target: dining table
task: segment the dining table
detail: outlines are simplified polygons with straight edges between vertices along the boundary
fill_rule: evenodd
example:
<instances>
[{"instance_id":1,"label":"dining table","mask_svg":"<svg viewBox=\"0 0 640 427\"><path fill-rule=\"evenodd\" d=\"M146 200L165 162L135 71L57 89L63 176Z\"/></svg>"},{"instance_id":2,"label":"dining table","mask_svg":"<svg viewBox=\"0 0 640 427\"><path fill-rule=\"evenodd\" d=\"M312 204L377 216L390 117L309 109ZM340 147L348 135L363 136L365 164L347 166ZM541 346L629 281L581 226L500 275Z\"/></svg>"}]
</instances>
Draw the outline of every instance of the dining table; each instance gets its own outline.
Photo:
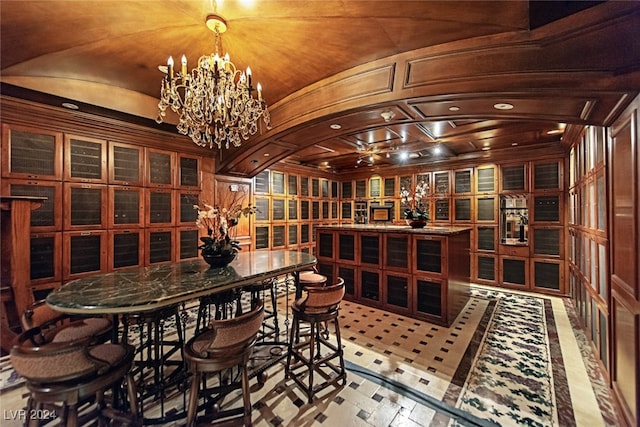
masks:
<instances>
[{"instance_id":1,"label":"dining table","mask_svg":"<svg viewBox=\"0 0 640 427\"><path fill-rule=\"evenodd\" d=\"M69 282L51 292L46 299L47 304L57 311L70 314L91 315L139 313L156 310L232 289L288 274L296 275L301 271L310 269L318 262L315 256L304 252L285 250L256 251L239 252L236 258L224 268L211 268L204 260L198 259L121 270L79 278Z\"/></svg>"},{"instance_id":2,"label":"dining table","mask_svg":"<svg viewBox=\"0 0 640 427\"><path fill-rule=\"evenodd\" d=\"M111 315L116 326L121 320L125 329L114 327L113 341L128 340L128 327L131 318L147 317L149 313L172 312L173 308L214 295L260 283L275 282L279 278L284 278L287 297L287 318L284 323L288 329L288 304L289 284L295 284L296 294L299 294L299 272L312 269L317 262L316 256L303 252L286 250L242 251L226 267L212 268L204 260L196 259L121 270L75 279L52 291L46 298L46 303L54 309L67 314L88 316ZM151 384L146 383L142 386L151 392L140 394L139 407L144 408L143 402L150 397L152 402L160 401L161 412L154 417L144 416L144 424L161 424L181 418L184 414L165 410L165 399L173 389L182 390L190 376L183 365L172 372L170 378L156 375ZM260 378L265 375L265 371L284 357L284 353L276 352L276 356L264 361L253 369L251 376ZM159 360L141 360L137 363L158 369L158 365L167 364L166 359ZM144 347L142 341L148 341L150 333L140 329L140 350ZM148 359L158 358L159 350L149 351ZM164 320L159 320L160 335L164 334ZM182 340L170 352L181 351ZM160 340L154 346L161 347L166 344ZM143 356L146 351L139 351Z\"/></svg>"}]
</instances>

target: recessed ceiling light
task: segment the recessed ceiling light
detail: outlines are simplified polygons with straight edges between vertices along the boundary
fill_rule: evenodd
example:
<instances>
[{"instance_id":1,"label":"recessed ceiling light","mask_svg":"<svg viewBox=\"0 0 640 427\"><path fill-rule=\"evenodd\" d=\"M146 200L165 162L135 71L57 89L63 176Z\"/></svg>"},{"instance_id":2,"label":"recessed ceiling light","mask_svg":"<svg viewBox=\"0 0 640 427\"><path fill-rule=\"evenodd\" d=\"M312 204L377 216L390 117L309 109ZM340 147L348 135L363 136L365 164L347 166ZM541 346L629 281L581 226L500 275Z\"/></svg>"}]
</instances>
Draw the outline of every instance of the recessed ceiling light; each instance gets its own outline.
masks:
<instances>
[{"instance_id":1,"label":"recessed ceiling light","mask_svg":"<svg viewBox=\"0 0 640 427\"><path fill-rule=\"evenodd\" d=\"M67 102L63 102L65 103L60 104L64 107L68 109L77 110L79 109L79 106L75 104Z\"/></svg>"},{"instance_id":2,"label":"recessed ceiling light","mask_svg":"<svg viewBox=\"0 0 640 427\"><path fill-rule=\"evenodd\" d=\"M501 110L510 110L514 108L515 107L511 104L507 103L497 103L492 106L496 109Z\"/></svg>"},{"instance_id":3,"label":"recessed ceiling light","mask_svg":"<svg viewBox=\"0 0 640 427\"><path fill-rule=\"evenodd\" d=\"M331 130L332 129L337 130L341 129L342 126L339 124L334 124L336 123L330 125Z\"/></svg>"},{"instance_id":4,"label":"recessed ceiling light","mask_svg":"<svg viewBox=\"0 0 640 427\"><path fill-rule=\"evenodd\" d=\"M434 153L436 154L440 154L441 150L441 147L438 145L437 144L435 148L434 146Z\"/></svg>"},{"instance_id":5,"label":"recessed ceiling light","mask_svg":"<svg viewBox=\"0 0 640 427\"><path fill-rule=\"evenodd\" d=\"M395 113L394 112L389 110L386 110L382 112L381 111L380 115L383 119L385 122L389 122L395 117Z\"/></svg>"},{"instance_id":6,"label":"recessed ceiling light","mask_svg":"<svg viewBox=\"0 0 640 427\"><path fill-rule=\"evenodd\" d=\"M409 156L407 152L404 151L400 153L400 158L401 160L405 160L408 159Z\"/></svg>"},{"instance_id":7,"label":"recessed ceiling light","mask_svg":"<svg viewBox=\"0 0 640 427\"><path fill-rule=\"evenodd\" d=\"M510 145L514 146L518 146L518 144L519 143L515 142Z\"/></svg>"},{"instance_id":8,"label":"recessed ceiling light","mask_svg":"<svg viewBox=\"0 0 640 427\"><path fill-rule=\"evenodd\" d=\"M456 112L460 110L460 107L456 106L452 106L448 108L450 110L448 111Z\"/></svg>"},{"instance_id":9,"label":"recessed ceiling light","mask_svg":"<svg viewBox=\"0 0 640 427\"><path fill-rule=\"evenodd\" d=\"M409 158L413 158L412 159L420 157L419 156L419 154L417 153L410 153L409 156Z\"/></svg>"},{"instance_id":10,"label":"recessed ceiling light","mask_svg":"<svg viewBox=\"0 0 640 427\"><path fill-rule=\"evenodd\" d=\"M264 153L263 156L265 157L269 157L270 154L268 153Z\"/></svg>"},{"instance_id":11,"label":"recessed ceiling light","mask_svg":"<svg viewBox=\"0 0 640 427\"><path fill-rule=\"evenodd\" d=\"M482 147L483 152L484 151L486 151L490 150L490 147L489 146L484 146L486 147Z\"/></svg>"}]
</instances>

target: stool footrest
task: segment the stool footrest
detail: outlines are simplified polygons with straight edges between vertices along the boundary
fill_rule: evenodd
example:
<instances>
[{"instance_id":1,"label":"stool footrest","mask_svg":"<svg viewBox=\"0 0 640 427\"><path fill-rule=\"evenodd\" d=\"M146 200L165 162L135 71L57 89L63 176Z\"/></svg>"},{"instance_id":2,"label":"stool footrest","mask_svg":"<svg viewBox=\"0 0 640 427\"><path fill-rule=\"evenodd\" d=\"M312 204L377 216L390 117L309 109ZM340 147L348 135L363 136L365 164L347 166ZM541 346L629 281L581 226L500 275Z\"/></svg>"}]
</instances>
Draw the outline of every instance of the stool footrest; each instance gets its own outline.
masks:
<instances>
[{"instance_id":1,"label":"stool footrest","mask_svg":"<svg viewBox=\"0 0 640 427\"><path fill-rule=\"evenodd\" d=\"M332 376L321 370L313 370L323 377L324 381L320 383L315 383L310 386L301 379L308 375L307 371L298 373L289 371L288 378L292 379L298 386L306 392L310 403L312 402L314 394L332 385L336 384L340 381L343 380L343 385L346 384L346 373L342 372L339 367L332 364L325 365L330 368L337 376Z\"/></svg>"}]
</instances>

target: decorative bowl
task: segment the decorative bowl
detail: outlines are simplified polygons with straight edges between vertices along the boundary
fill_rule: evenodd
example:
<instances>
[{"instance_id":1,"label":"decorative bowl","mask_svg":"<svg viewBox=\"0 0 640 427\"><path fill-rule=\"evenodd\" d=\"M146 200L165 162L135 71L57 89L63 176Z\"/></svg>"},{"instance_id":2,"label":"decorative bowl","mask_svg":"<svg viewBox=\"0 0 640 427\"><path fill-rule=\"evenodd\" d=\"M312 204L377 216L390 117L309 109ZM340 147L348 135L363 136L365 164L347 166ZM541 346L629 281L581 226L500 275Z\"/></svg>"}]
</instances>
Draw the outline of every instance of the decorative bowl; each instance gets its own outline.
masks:
<instances>
[{"instance_id":1,"label":"decorative bowl","mask_svg":"<svg viewBox=\"0 0 640 427\"><path fill-rule=\"evenodd\" d=\"M427 222L424 220L407 220L408 225L412 228L416 229L419 228L423 228L426 226Z\"/></svg>"},{"instance_id":2,"label":"decorative bowl","mask_svg":"<svg viewBox=\"0 0 640 427\"><path fill-rule=\"evenodd\" d=\"M234 251L229 253L221 254L212 254L214 255L206 254L202 254L203 259L209 264L211 268L219 268L227 266L231 262L235 259L237 252Z\"/></svg>"}]
</instances>

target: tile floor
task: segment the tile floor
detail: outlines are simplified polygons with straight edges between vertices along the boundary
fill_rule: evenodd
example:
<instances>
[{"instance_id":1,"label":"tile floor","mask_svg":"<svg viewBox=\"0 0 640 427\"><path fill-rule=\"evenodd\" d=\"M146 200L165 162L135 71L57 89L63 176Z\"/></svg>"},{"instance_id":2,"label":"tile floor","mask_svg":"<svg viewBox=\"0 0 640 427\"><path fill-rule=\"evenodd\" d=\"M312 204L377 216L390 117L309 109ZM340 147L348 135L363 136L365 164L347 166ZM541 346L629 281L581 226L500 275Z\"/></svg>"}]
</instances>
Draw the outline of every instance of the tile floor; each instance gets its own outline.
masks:
<instances>
[{"instance_id":1,"label":"tile floor","mask_svg":"<svg viewBox=\"0 0 640 427\"><path fill-rule=\"evenodd\" d=\"M252 379L253 422L255 426L415 426L471 425L606 426L619 426L610 397L585 336L579 328L570 300L474 286L472 298L452 326L447 328L346 301L342 303L340 319L345 358L348 370L346 386L338 388L330 387L319 394L313 404L308 404L302 391L289 380L285 381L283 364L279 363L269 369L267 381L262 385ZM24 407L24 386L0 393L1 426L21 425L9 411ZM526 306L537 302L540 308L523 320L523 310L513 311L511 303L522 297ZM177 395L173 402L176 410L182 409L183 396ZM513 333L507 345L501 344L506 337L505 331ZM238 402L238 396L229 396L228 405ZM285 298L279 298L281 309L285 309ZM524 325L526 332L512 330Z\"/></svg>"}]
</instances>

